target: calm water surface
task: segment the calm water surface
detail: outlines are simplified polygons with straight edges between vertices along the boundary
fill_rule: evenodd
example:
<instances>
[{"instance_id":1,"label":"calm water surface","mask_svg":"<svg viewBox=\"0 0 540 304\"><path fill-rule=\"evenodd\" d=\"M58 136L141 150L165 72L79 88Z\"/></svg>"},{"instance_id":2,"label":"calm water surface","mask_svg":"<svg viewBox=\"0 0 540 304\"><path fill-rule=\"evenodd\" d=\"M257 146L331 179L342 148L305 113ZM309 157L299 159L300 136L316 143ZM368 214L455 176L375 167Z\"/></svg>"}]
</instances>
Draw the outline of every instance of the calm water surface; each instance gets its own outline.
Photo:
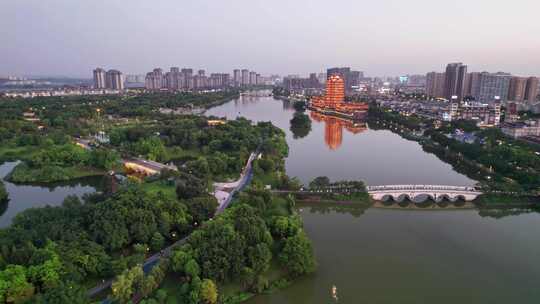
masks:
<instances>
[{"instance_id":1,"label":"calm water surface","mask_svg":"<svg viewBox=\"0 0 540 304\"><path fill-rule=\"evenodd\" d=\"M536 213L525 214L497 219L480 216L477 210L443 211L423 211L368 209L359 218L347 213L332 211L322 214L316 212L315 207L303 207L301 212L307 233L313 242L319 266L316 273L302 278L289 287L270 295L256 297L247 302L251 304L305 303L452 303L540 303L540 290L537 286L540 279L540 246L538 234L540 230L540 216ZM337 288L338 302L331 297L331 289L334 284Z\"/></svg>"},{"instance_id":2,"label":"calm water surface","mask_svg":"<svg viewBox=\"0 0 540 304\"><path fill-rule=\"evenodd\" d=\"M0 216L0 228L8 226L16 214L29 208L36 207L43 207L47 205L56 206L60 205L66 196L71 195L76 195L80 197L85 194L95 192L100 186L101 178L87 178L67 183L61 183L47 186L25 185L18 185L5 181L4 182L10 198L7 208ZM4 178L16 166L17 162L9 162L0 165L0 178Z\"/></svg>"},{"instance_id":3,"label":"calm water surface","mask_svg":"<svg viewBox=\"0 0 540 304\"><path fill-rule=\"evenodd\" d=\"M289 103L269 97L243 97L218 107L210 109L206 114L233 119L242 116L254 121L269 121L285 131L289 148L289 156L286 160L286 168L288 175L299 177L305 184L317 176L325 175L334 180L363 180L369 185L402 184L475 185L474 181L452 170L451 166L439 160L436 156L424 152L418 143L403 139L398 135L386 130L372 130L360 127L350 128L343 122L337 122L328 120L312 120L312 129L308 136L300 139L294 139L290 127L290 120L294 114L294 110Z\"/></svg>"},{"instance_id":4,"label":"calm water surface","mask_svg":"<svg viewBox=\"0 0 540 304\"><path fill-rule=\"evenodd\" d=\"M256 297L247 302L252 304L313 303L539 303L540 258L540 217L538 213L530 212L496 219L474 210L430 211L371 209L325 207L320 206L300 206L306 231L312 240L319 265L317 272L294 282L290 287L270 295ZM391 132L353 126L314 116L310 135L300 139L294 139L289 123L294 111L288 103L268 97L243 97L211 110L206 114L232 118L243 116L255 121L271 121L286 132L290 153L286 161L287 174L298 177L306 183L316 176L325 175L334 180L345 179L363 179L368 185L391 184L425 184L474 185L474 181L460 174L431 154L425 153L418 143L406 140ZM331 298L331 287L336 285L338 300Z\"/></svg>"}]
</instances>

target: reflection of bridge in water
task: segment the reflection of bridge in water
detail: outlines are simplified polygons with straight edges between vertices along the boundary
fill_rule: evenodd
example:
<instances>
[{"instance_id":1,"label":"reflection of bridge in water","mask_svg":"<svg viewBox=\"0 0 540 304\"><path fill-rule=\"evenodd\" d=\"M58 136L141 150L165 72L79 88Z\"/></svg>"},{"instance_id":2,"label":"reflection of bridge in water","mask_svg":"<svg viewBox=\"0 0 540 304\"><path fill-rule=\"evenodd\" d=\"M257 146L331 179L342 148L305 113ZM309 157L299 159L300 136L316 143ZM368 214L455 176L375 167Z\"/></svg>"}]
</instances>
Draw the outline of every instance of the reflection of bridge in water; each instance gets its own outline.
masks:
<instances>
[{"instance_id":1,"label":"reflection of bridge in water","mask_svg":"<svg viewBox=\"0 0 540 304\"><path fill-rule=\"evenodd\" d=\"M375 201L372 206L374 208L384 209L407 210L454 210L471 209L475 209L476 205L472 202L459 201L453 202L406 202L386 201L388 202L380 201Z\"/></svg>"},{"instance_id":2,"label":"reflection of bridge in water","mask_svg":"<svg viewBox=\"0 0 540 304\"><path fill-rule=\"evenodd\" d=\"M439 185L387 185L383 186L368 186L367 191L374 200L379 201L392 201L402 202L408 200L415 202L421 202L429 199L437 202L441 202L447 200L453 202L461 200L466 201L471 201L483 193L472 187L449 186Z\"/></svg>"}]
</instances>

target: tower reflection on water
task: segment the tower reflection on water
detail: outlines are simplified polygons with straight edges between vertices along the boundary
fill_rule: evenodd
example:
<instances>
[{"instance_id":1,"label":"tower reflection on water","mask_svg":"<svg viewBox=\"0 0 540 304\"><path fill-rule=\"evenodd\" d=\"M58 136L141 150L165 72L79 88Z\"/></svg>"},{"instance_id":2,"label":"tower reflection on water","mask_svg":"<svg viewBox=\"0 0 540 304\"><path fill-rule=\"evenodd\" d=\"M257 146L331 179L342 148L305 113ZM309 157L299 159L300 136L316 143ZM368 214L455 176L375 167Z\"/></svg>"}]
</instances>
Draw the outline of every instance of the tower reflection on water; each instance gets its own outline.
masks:
<instances>
[{"instance_id":1,"label":"tower reflection on water","mask_svg":"<svg viewBox=\"0 0 540 304\"><path fill-rule=\"evenodd\" d=\"M325 126L325 142L328 147L332 150L337 150L342 145L343 139L343 128L353 134L358 134L363 132L367 130L366 122L351 120L335 116L327 115L319 113L320 112L310 111L310 116L314 121L319 122L324 122Z\"/></svg>"}]
</instances>

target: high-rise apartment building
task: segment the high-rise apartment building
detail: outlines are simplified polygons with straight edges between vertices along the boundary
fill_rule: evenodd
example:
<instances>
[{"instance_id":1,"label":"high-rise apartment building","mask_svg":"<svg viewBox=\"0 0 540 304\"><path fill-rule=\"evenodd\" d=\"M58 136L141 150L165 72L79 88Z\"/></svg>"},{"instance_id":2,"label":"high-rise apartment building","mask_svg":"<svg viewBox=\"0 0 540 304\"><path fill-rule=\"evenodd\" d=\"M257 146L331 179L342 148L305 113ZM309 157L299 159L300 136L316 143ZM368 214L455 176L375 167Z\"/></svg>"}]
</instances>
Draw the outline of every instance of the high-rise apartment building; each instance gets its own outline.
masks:
<instances>
[{"instance_id":1,"label":"high-rise apartment building","mask_svg":"<svg viewBox=\"0 0 540 304\"><path fill-rule=\"evenodd\" d=\"M521 77L511 77L509 84L508 96L508 100L511 101L516 101L520 102L524 100L525 99L525 95L527 83L527 78Z\"/></svg>"},{"instance_id":2,"label":"high-rise apartment building","mask_svg":"<svg viewBox=\"0 0 540 304\"><path fill-rule=\"evenodd\" d=\"M473 90L472 95L477 102L490 104L495 102L506 101L508 97L511 75L506 73L499 72L495 73L482 72L479 76L478 84L473 84Z\"/></svg>"},{"instance_id":3,"label":"high-rise apartment building","mask_svg":"<svg viewBox=\"0 0 540 304\"><path fill-rule=\"evenodd\" d=\"M124 90L124 79L123 75L120 71L116 70L110 70L106 72L105 82L106 88L116 90Z\"/></svg>"},{"instance_id":4,"label":"high-rise apartment building","mask_svg":"<svg viewBox=\"0 0 540 304\"><path fill-rule=\"evenodd\" d=\"M170 90L179 90L183 88L184 86L184 79L183 75L178 67L171 67L169 72L166 73L164 77L164 87L165 87Z\"/></svg>"},{"instance_id":5,"label":"high-rise apartment building","mask_svg":"<svg viewBox=\"0 0 540 304\"><path fill-rule=\"evenodd\" d=\"M472 73L467 73L465 82L464 97L472 97L474 92L478 91L478 87L480 82L480 77L481 73L477 72L470 72Z\"/></svg>"},{"instance_id":6,"label":"high-rise apartment building","mask_svg":"<svg viewBox=\"0 0 540 304\"><path fill-rule=\"evenodd\" d=\"M249 85L249 70L245 69L242 69L241 72L241 84L242 86L246 86Z\"/></svg>"},{"instance_id":7,"label":"high-rise apartment building","mask_svg":"<svg viewBox=\"0 0 540 304\"><path fill-rule=\"evenodd\" d=\"M233 72L233 83L235 87L240 86L241 82L241 71L238 69L234 69Z\"/></svg>"},{"instance_id":8,"label":"high-rise apartment building","mask_svg":"<svg viewBox=\"0 0 540 304\"><path fill-rule=\"evenodd\" d=\"M252 70L249 74L249 85L255 85L257 84L256 77L257 73L253 71Z\"/></svg>"},{"instance_id":9,"label":"high-rise apartment building","mask_svg":"<svg viewBox=\"0 0 540 304\"><path fill-rule=\"evenodd\" d=\"M93 72L94 86L94 88L98 89L102 89L106 88L106 72L104 69L100 68L96 68Z\"/></svg>"},{"instance_id":10,"label":"high-rise apartment building","mask_svg":"<svg viewBox=\"0 0 540 304\"><path fill-rule=\"evenodd\" d=\"M192 89L194 88L193 69L189 68L183 68L181 69L181 73L183 76L183 88L186 89Z\"/></svg>"},{"instance_id":11,"label":"high-rise apartment building","mask_svg":"<svg viewBox=\"0 0 540 304\"><path fill-rule=\"evenodd\" d=\"M445 77L445 73L430 72L426 76L426 95L433 98L443 98L444 96Z\"/></svg>"},{"instance_id":12,"label":"high-rise apartment building","mask_svg":"<svg viewBox=\"0 0 540 304\"><path fill-rule=\"evenodd\" d=\"M537 100L537 97L539 93L539 79L536 77L529 77L527 80L525 95L524 99L528 102L533 102Z\"/></svg>"},{"instance_id":13,"label":"high-rise apartment building","mask_svg":"<svg viewBox=\"0 0 540 304\"><path fill-rule=\"evenodd\" d=\"M145 88L151 90L159 90L163 88L166 84L164 79L163 70L160 68L156 68L151 72L147 73L145 79Z\"/></svg>"},{"instance_id":14,"label":"high-rise apartment building","mask_svg":"<svg viewBox=\"0 0 540 304\"><path fill-rule=\"evenodd\" d=\"M193 76L193 69L189 68L182 68L181 73L182 73L186 76L190 77Z\"/></svg>"},{"instance_id":15,"label":"high-rise apartment building","mask_svg":"<svg viewBox=\"0 0 540 304\"><path fill-rule=\"evenodd\" d=\"M221 76L221 84L223 87L227 87L231 86L230 75L231 74L226 73L222 73Z\"/></svg>"},{"instance_id":16,"label":"high-rise apartment building","mask_svg":"<svg viewBox=\"0 0 540 304\"><path fill-rule=\"evenodd\" d=\"M348 89L358 88L358 87L360 83L361 75L362 73L359 71L351 71L349 75L349 82L350 88Z\"/></svg>"},{"instance_id":17,"label":"high-rise apartment building","mask_svg":"<svg viewBox=\"0 0 540 304\"><path fill-rule=\"evenodd\" d=\"M465 80L467 72L467 66L460 63L451 63L446 66L445 81L445 92L444 97L449 100L454 100L455 97L459 102L463 100L465 84Z\"/></svg>"}]
</instances>

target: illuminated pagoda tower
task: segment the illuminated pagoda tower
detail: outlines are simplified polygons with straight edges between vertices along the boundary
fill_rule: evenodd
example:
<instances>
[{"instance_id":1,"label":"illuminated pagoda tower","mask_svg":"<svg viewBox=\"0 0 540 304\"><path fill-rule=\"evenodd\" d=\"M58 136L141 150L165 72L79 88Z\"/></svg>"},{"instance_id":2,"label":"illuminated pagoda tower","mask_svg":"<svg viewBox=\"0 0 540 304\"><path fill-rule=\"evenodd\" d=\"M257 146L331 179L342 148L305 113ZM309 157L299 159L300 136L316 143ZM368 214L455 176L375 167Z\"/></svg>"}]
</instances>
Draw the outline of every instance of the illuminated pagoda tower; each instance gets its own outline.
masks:
<instances>
[{"instance_id":1,"label":"illuminated pagoda tower","mask_svg":"<svg viewBox=\"0 0 540 304\"><path fill-rule=\"evenodd\" d=\"M317 96L312 98L310 106L310 109L329 115L335 115L345 117L351 119L362 119L366 114L369 107L367 103L357 103L345 102L345 84L343 79L338 75L331 75L328 79L326 85L326 91L324 96Z\"/></svg>"},{"instance_id":2,"label":"illuminated pagoda tower","mask_svg":"<svg viewBox=\"0 0 540 304\"><path fill-rule=\"evenodd\" d=\"M328 80L326 86L326 92L325 101L328 106L337 106L345 101L345 85L343 80L340 76L332 75Z\"/></svg>"}]
</instances>

